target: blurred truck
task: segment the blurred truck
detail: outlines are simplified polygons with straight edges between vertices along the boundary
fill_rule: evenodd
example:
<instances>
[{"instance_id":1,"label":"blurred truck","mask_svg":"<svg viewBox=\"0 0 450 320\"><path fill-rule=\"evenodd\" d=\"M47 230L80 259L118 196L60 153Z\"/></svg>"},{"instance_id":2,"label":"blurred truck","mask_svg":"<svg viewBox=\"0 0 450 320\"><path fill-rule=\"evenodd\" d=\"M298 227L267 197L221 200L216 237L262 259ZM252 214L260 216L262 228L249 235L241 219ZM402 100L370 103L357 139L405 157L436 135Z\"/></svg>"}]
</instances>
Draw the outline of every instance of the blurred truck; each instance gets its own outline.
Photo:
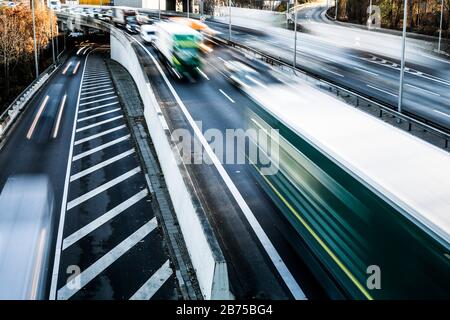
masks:
<instances>
[{"instance_id":1,"label":"blurred truck","mask_svg":"<svg viewBox=\"0 0 450 320\"><path fill-rule=\"evenodd\" d=\"M186 77L197 76L201 65L200 52L200 48L202 41L202 36L196 31L186 26L171 22L161 22L155 24L156 37L154 41L154 45L158 51L161 58L166 62L169 67L170 72L180 79Z\"/></svg>"}]
</instances>

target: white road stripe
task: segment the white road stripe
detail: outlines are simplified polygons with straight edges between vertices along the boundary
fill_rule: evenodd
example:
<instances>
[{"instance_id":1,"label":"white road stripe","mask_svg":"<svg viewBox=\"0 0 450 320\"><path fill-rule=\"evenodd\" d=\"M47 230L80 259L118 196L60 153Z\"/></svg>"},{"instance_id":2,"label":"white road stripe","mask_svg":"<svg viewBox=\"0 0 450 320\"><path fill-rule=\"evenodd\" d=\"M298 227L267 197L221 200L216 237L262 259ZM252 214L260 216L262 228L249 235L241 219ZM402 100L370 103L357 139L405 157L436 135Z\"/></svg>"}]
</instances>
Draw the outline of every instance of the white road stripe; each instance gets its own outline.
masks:
<instances>
[{"instance_id":1,"label":"white road stripe","mask_svg":"<svg viewBox=\"0 0 450 320\"><path fill-rule=\"evenodd\" d=\"M71 182L72 182L87 175L115 162L124 158L134 153L135 152L134 148L124 152L109 159L95 165L89 168L79 172L71 176L70 181Z\"/></svg>"},{"instance_id":2,"label":"white road stripe","mask_svg":"<svg viewBox=\"0 0 450 320\"><path fill-rule=\"evenodd\" d=\"M447 117L450 117L450 114L445 113L441 111L434 109L432 110L437 113L438 113Z\"/></svg>"},{"instance_id":3,"label":"white road stripe","mask_svg":"<svg viewBox=\"0 0 450 320\"><path fill-rule=\"evenodd\" d=\"M114 94L115 94L115 93L114 89L113 91L105 92L107 93L96 94L89 96L81 98L80 100L92 99L93 98L107 95Z\"/></svg>"},{"instance_id":4,"label":"white road stripe","mask_svg":"<svg viewBox=\"0 0 450 320\"><path fill-rule=\"evenodd\" d=\"M112 209L107 212L86 225L77 231L73 233L64 239L63 244L63 251L69 247L108 221L109 221L135 204L147 196L149 190L144 189Z\"/></svg>"},{"instance_id":5,"label":"white road stripe","mask_svg":"<svg viewBox=\"0 0 450 320\"><path fill-rule=\"evenodd\" d=\"M426 89L421 88L410 84L406 84L404 85L421 91L422 91L432 95L438 96L442 96L440 94L430 91Z\"/></svg>"},{"instance_id":6,"label":"white road stripe","mask_svg":"<svg viewBox=\"0 0 450 320\"><path fill-rule=\"evenodd\" d=\"M56 138L58 134L60 124L64 108L67 96L67 94L66 93L63 97L63 99L60 105L59 111L57 116L57 120L55 126L54 132L53 134L53 138Z\"/></svg>"},{"instance_id":7,"label":"white road stripe","mask_svg":"<svg viewBox=\"0 0 450 320\"><path fill-rule=\"evenodd\" d=\"M119 176L114 179L109 181L98 187L74 199L67 204L67 211L77 206L99 194L120 183L126 180L141 171L141 167L137 167Z\"/></svg>"},{"instance_id":8,"label":"white road stripe","mask_svg":"<svg viewBox=\"0 0 450 320\"><path fill-rule=\"evenodd\" d=\"M120 125L120 126L107 130L97 134L92 135L86 138L75 141L75 144L73 145L78 145L80 144L91 140L105 135L119 130L126 127L126 125Z\"/></svg>"},{"instance_id":9,"label":"white road stripe","mask_svg":"<svg viewBox=\"0 0 450 320\"><path fill-rule=\"evenodd\" d=\"M110 86L106 87L110 89L91 90L87 91L81 94L82 96L85 95L95 93L97 93L110 90L112 89L112 86Z\"/></svg>"},{"instance_id":10,"label":"white road stripe","mask_svg":"<svg viewBox=\"0 0 450 320\"><path fill-rule=\"evenodd\" d=\"M65 75L69 67L71 66L72 62L71 60L64 69L62 73L64 75Z\"/></svg>"},{"instance_id":11,"label":"white road stripe","mask_svg":"<svg viewBox=\"0 0 450 320\"><path fill-rule=\"evenodd\" d=\"M113 105L119 104L119 102L117 101L115 102L113 102L98 106L90 108L82 109L84 110L79 111L79 113L83 113L99 109L107 107Z\"/></svg>"},{"instance_id":12,"label":"white road stripe","mask_svg":"<svg viewBox=\"0 0 450 320\"><path fill-rule=\"evenodd\" d=\"M379 91L392 96L397 97L397 95L385 90L375 87L371 85L366 85L366 86L378 91Z\"/></svg>"},{"instance_id":13,"label":"white road stripe","mask_svg":"<svg viewBox=\"0 0 450 320\"><path fill-rule=\"evenodd\" d=\"M79 68L81 62L79 61L78 61L72 73L74 75L75 75Z\"/></svg>"},{"instance_id":14,"label":"white road stripe","mask_svg":"<svg viewBox=\"0 0 450 320\"><path fill-rule=\"evenodd\" d=\"M236 102L221 89L218 90L227 98L227 99L233 103L234 103Z\"/></svg>"},{"instance_id":15,"label":"white road stripe","mask_svg":"<svg viewBox=\"0 0 450 320\"><path fill-rule=\"evenodd\" d=\"M294 278L258 221L235 185L214 152L184 104L163 71L159 63L146 47L138 41L134 39L147 53L163 78L168 87L194 131L195 134L202 144L205 150L227 186L263 247L283 280L293 296L296 299L306 300L307 299L304 293Z\"/></svg>"},{"instance_id":16,"label":"white road stripe","mask_svg":"<svg viewBox=\"0 0 450 320\"><path fill-rule=\"evenodd\" d=\"M71 281L65 285L65 286L58 290L58 294L57 296L58 300L67 300L112 264L124 254L142 240L157 227L157 222L155 217L123 241L118 245L95 262L85 270L72 279L73 283L79 283L81 286L73 286Z\"/></svg>"},{"instance_id":17,"label":"white road stripe","mask_svg":"<svg viewBox=\"0 0 450 320\"><path fill-rule=\"evenodd\" d=\"M97 147L84 152L77 155L73 157L72 162L76 161L82 158L104 149L121 142L126 140L129 139L130 135L129 134L127 135L109 142L101 145Z\"/></svg>"},{"instance_id":18,"label":"white road stripe","mask_svg":"<svg viewBox=\"0 0 450 320\"><path fill-rule=\"evenodd\" d=\"M205 79L210 80L208 76L199 68L198 67L196 68L198 71Z\"/></svg>"},{"instance_id":19,"label":"white road stripe","mask_svg":"<svg viewBox=\"0 0 450 320\"><path fill-rule=\"evenodd\" d=\"M245 77L254 83L264 88L267 88L267 86L262 83L251 76L247 75Z\"/></svg>"},{"instance_id":20,"label":"white road stripe","mask_svg":"<svg viewBox=\"0 0 450 320\"><path fill-rule=\"evenodd\" d=\"M92 76L85 77L84 81L91 81L96 79L109 78L109 74L105 73L105 74L92 75Z\"/></svg>"},{"instance_id":21,"label":"white road stripe","mask_svg":"<svg viewBox=\"0 0 450 320\"><path fill-rule=\"evenodd\" d=\"M99 86L86 89L82 89L82 92L95 90L99 88L112 87L111 83L107 83L109 84L104 84Z\"/></svg>"},{"instance_id":22,"label":"white road stripe","mask_svg":"<svg viewBox=\"0 0 450 320\"><path fill-rule=\"evenodd\" d=\"M96 83L108 80L109 82L110 80L111 79L107 76L104 77L96 78L89 79L84 81L83 84L84 85L89 85L93 83Z\"/></svg>"},{"instance_id":23,"label":"white road stripe","mask_svg":"<svg viewBox=\"0 0 450 320\"><path fill-rule=\"evenodd\" d=\"M79 89L77 102L76 107L71 138L68 157L67 161L65 181L64 186L60 211L60 215L58 228L57 235L56 244L51 281L50 288L49 299L52 300L56 299L57 287L59 272L61 253L62 246L64 225L65 220L68 191L69 184L70 172L72 162L71 160L73 152L73 144L75 136L76 128L76 120L78 115L79 101L80 96L81 92L81 85L80 85ZM90 52L88 54L83 65L83 70L80 83L81 84L86 70L86 65L89 58ZM96 50L94 49L92 52Z\"/></svg>"},{"instance_id":24,"label":"white road stripe","mask_svg":"<svg viewBox=\"0 0 450 320\"><path fill-rule=\"evenodd\" d=\"M333 71L326 68L320 68L323 70L327 72L331 73L340 77L344 77L343 75Z\"/></svg>"},{"instance_id":25,"label":"white road stripe","mask_svg":"<svg viewBox=\"0 0 450 320\"><path fill-rule=\"evenodd\" d=\"M80 106L82 106L92 104L103 101L108 100L114 99L118 98L117 95L113 95L115 96L100 99L92 101L81 103Z\"/></svg>"},{"instance_id":26,"label":"white road stripe","mask_svg":"<svg viewBox=\"0 0 450 320\"><path fill-rule=\"evenodd\" d=\"M164 284L170 277L173 273L173 270L171 269L169 260L167 260L148 280L129 300L150 300L153 296Z\"/></svg>"},{"instance_id":27,"label":"white road stripe","mask_svg":"<svg viewBox=\"0 0 450 320\"><path fill-rule=\"evenodd\" d=\"M103 124L111 122L124 117L121 115L119 116L108 119L105 120L97 123L80 128L76 130L77 133L80 132L84 131L97 126L103 125Z\"/></svg>"},{"instance_id":28,"label":"white road stripe","mask_svg":"<svg viewBox=\"0 0 450 320\"><path fill-rule=\"evenodd\" d=\"M108 84L112 83L111 80L101 80L103 81L99 81L91 84L87 84L87 85L83 83L82 87L84 91L85 90L89 88L90 90L91 88L101 84L101 85Z\"/></svg>"},{"instance_id":29,"label":"white road stripe","mask_svg":"<svg viewBox=\"0 0 450 320\"><path fill-rule=\"evenodd\" d=\"M111 110L110 110L99 113L93 115L78 119L77 122L81 122L94 118L98 117L115 112L119 111L122 109L120 108L116 108Z\"/></svg>"},{"instance_id":30,"label":"white road stripe","mask_svg":"<svg viewBox=\"0 0 450 320\"><path fill-rule=\"evenodd\" d=\"M366 70L365 69L354 66L353 68L360 71L376 76L379 76L377 73Z\"/></svg>"}]
</instances>

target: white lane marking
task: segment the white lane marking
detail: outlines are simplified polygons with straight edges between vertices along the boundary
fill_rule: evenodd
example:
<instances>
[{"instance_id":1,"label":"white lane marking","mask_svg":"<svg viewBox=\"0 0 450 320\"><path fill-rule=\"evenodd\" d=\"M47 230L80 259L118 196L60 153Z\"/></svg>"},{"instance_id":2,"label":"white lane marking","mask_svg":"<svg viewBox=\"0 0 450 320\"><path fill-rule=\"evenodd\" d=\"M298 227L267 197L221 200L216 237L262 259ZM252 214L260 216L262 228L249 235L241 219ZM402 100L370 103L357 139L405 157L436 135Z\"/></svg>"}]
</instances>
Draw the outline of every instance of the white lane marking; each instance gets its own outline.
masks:
<instances>
[{"instance_id":1,"label":"white lane marking","mask_svg":"<svg viewBox=\"0 0 450 320\"><path fill-rule=\"evenodd\" d=\"M397 95L385 90L378 88L374 86L370 85L367 84L366 86L378 91L379 91L392 96L395 97L397 97Z\"/></svg>"},{"instance_id":2,"label":"white lane marking","mask_svg":"<svg viewBox=\"0 0 450 320\"><path fill-rule=\"evenodd\" d=\"M72 62L71 60L64 69L62 73L64 75L65 75L69 67L71 66Z\"/></svg>"},{"instance_id":3,"label":"white lane marking","mask_svg":"<svg viewBox=\"0 0 450 320\"><path fill-rule=\"evenodd\" d=\"M148 222L123 241L114 248L99 259L90 266L88 268L72 279L74 283L79 283L81 286L72 286L71 283L66 284L65 286L58 290L58 300L67 300L112 264L124 254L142 240L157 227L157 222L155 217Z\"/></svg>"},{"instance_id":4,"label":"white lane marking","mask_svg":"<svg viewBox=\"0 0 450 320\"><path fill-rule=\"evenodd\" d=\"M49 99L49 97L47 94L46 96L41 104L35 117L31 125L27 134L27 139L31 139L32 136L36 126L43 111Z\"/></svg>"},{"instance_id":5,"label":"white lane marking","mask_svg":"<svg viewBox=\"0 0 450 320\"><path fill-rule=\"evenodd\" d=\"M92 82L97 82L102 81L106 79L110 79L109 76L103 76L99 77L92 77L88 79L84 79L83 84L88 84Z\"/></svg>"},{"instance_id":6,"label":"white lane marking","mask_svg":"<svg viewBox=\"0 0 450 320\"><path fill-rule=\"evenodd\" d=\"M217 157L209 144L184 104L163 71L159 63L145 46L135 39L134 39L147 53L152 60L181 109L193 129L195 134L199 140L221 176L240 208L272 262L288 288L295 299L307 300L307 299L304 293L294 278L258 221L235 185Z\"/></svg>"},{"instance_id":7,"label":"white lane marking","mask_svg":"<svg viewBox=\"0 0 450 320\"><path fill-rule=\"evenodd\" d=\"M121 110L121 108L116 108L114 109L98 113L93 115L78 119L77 122L81 122L94 118L102 116L108 114L116 112Z\"/></svg>"},{"instance_id":8,"label":"white lane marking","mask_svg":"<svg viewBox=\"0 0 450 320\"><path fill-rule=\"evenodd\" d=\"M67 207L67 211L68 211L101 193L122 182L133 176L141 171L141 167L137 167L119 176L114 179L109 181L98 187L68 202Z\"/></svg>"},{"instance_id":9,"label":"white lane marking","mask_svg":"<svg viewBox=\"0 0 450 320\"><path fill-rule=\"evenodd\" d=\"M85 102L80 104L80 106L88 105L103 101L107 100L116 99L118 98L117 95L113 95L115 96L100 99L93 101Z\"/></svg>"},{"instance_id":10,"label":"white lane marking","mask_svg":"<svg viewBox=\"0 0 450 320\"><path fill-rule=\"evenodd\" d=\"M234 103L236 102L221 89L218 90L227 98L227 99L233 103Z\"/></svg>"},{"instance_id":11,"label":"white lane marking","mask_svg":"<svg viewBox=\"0 0 450 320\"><path fill-rule=\"evenodd\" d=\"M353 68L360 71L376 76L380 76L376 73L371 71L365 70L365 69L354 66Z\"/></svg>"},{"instance_id":12,"label":"white lane marking","mask_svg":"<svg viewBox=\"0 0 450 320\"><path fill-rule=\"evenodd\" d=\"M434 109L432 110L437 113L438 113L447 117L450 117L450 114L445 113L441 111Z\"/></svg>"},{"instance_id":13,"label":"white lane marking","mask_svg":"<svg viewBox=\"0 0 450 320\"><path fill-rule=\"evenodd\" d=\"M79 60L75 67L72 74L75 75L79 68L81 62Z\"/></svg>"},{"instance_id":14,"label":"white lane marking","mask_svg":"<svg viewBox=\"0 0 450 320\"><path fill-rule=\"evenodd\" d=\"M196 67L196 68L198 71L205 79L210 80L209 78L200 68Z\"/></svg>"},{"instance_id":15,"label":"white lane marking","mask_svg":"<svg viewBox=\"0 0 450 320\"><path fill-rule=\"evenodd\" d=\"M164 284L170 277L173 273L173 270L171 269L169 260L167 260L144 284L136 293L134 293L130 300L150 300L153 296Z\"/></svg>"},{"instance_id":16,"label":"white lane marking","mask_svg":"<svg viewBox=\"0 0 450 320\"><path fill-rule=\"evenodd\" d=\"M122 116L124 115L119 115L119 116L108 119L105 120L94 124L90 125L77 129L76 130L77 133L80 132L84 131L97 126L103 125L103 124L111 122L124 117Z\"/></svg>"},{"instance_id":17,"label":"white lane marking","mask_svg":"<svg viewBox=\"0 0 450 320\"><path fill-rule=\"evenodd\" d=\"M74 162L80 159L92 154L109 147L119 143L123 141L125 141L129 139L130 135L129 134L109 142L101 145L97 147L81 153L74 156L72 160Z\"/></svg>"},{"instance_id":18,"label":"white lane marking","mask_svg":"<svg viewBox=\"0 0 450 320\"><path fill-rule=\"evenodd\" d=\"M432 55L421 53L420 54L424 56L435 60L438 61L445 63L450 64L450 61L448 60L443 59L438 57L436 57Z\"/></svg>"},{"instance_id":19,"label":"white lane marking","mask_svg":"<svg viewBox=\"0 0 450 320\"><path fill-rule=\"evenodd\" d=\"M112 94L116 93L115 92L114 90L112 91L111 91L104 93L99 94L95 94L81 98L80 100L92 99L93 98L107 95Z\"/></svg>"},{"instance_id":20,"label":"white lane marking","mask_svg":"<svg viewBox=\"0 0 450 320\"><path fill-rule=\"evenodd\" d=\"M135 152L134 148L124 152L109 159L99 163L91 167L77 173L71 176L70 181L71 182L72 182L81 178L102 168L122 159L134 153Z\"/></svg>"},{"instance_id":21,"label":"white lane marking","mask_svg":"<svg viewBox=\"0 0 450 320\"><path fill-rule=\"evenodd\" d=\"M79 111L80 114L83 113L99 109L104 108L108 106L119 104L119 102L117 101L115 102L109 103L102 105L90 108L87 108Z\"/></svg>"},{"instance_id":22,"label":"white lane marking","mask_svg":"<svg viewBox=\"0 0 450 320\"><path fill-rule=\"evenodd\" d=\"M82 83L87 63L90 53L89 53L86 58L83 66L83 70L80 82L78 97L75 112L73 127L70 144L69 152L67 160L66 174L63 193L61 206L59 223L58 227L57 236L52 274L49 297L50 300L56 300L57 284L59 274L60 260L63 237L63 233L66 211L70 172L72 162L71 160L73 152L73 144L75 136L78 113L80 94L81 96L81 83Z\"/></svg>"},{"instance_id":23,"label":"white lane marking","mask_svg":"<svg viewBox=\"0 0 450 320\"><path fill-rule=\"evenodd\" d=\"M112 86L111 85L106 87L108 89L93 90L89 90L81 94L83 96L88 94L97 93L98 93L106 91L112 90Z\"/></svg>"},{"instance_id":24,"label":"white lane marking","mask_svg":"<svg viewBox=\"0 0 450 320\"><path fill-rule=\"evenodd\" d=\"M108 221L109 221L135 204L147 196L149 190L144 189L120 204L110 210L86 225L80 229L76 231L64 239L63 244L63 251L69 247Z\"/></svg>"},{"instance_id":25,"label":"white lane marking","mask_svg":"<svg viewBox=\"0 0 450 320\"><path fill-rule=\"evenodd\" d=\"M100 73L88 76L86 76L84 80L86 81L90 81L94 79L109 78L109 73L105 73L107 72L103 73Z\"/></svg>"},{"instance_id":26,"label":"white lane marking","mask_svg":"<svg viewBox=\"0 0 450 320\"><path fill-rule=\"evenodd\" d=\"M327 72L331 73L340 77L344 77L344 75L338 73L333 71L326 68L324 68L322 67L321 69Z\"/></svg>"},{"instance_id":27,"label":"white lane marking","mask_svg":"<svg viewBox=\"0 0 450 320\"><path fill-rule=\"evenodd\" d=\"M53 138L56 138L58 134L60 123L62 116L66 100L67 96L67 94L66 93L63 97L62 101L60 105L59 111L57 117L57 119L53 135Z\"/></svg>"},{"instance_id":28,"label":"white lane marking","mask_svg":"<svg viewBox=\"0 0 450 320\"><path fill-rule=\"evenodd\" d=\"M82 92L89 92L99 89L99 88L112 87L111 83L107 83L109 84L103 84L99 86L85 89L82 89Z\"/></svg>"},{"instance_id":29,"label":"white lane marking","mask_svg":"<svg viewBox=\"0 0 450 320\"><path fill-rule=\"evenodd\" d=\"M405 86L411 87L411 88L425 92L432 95L438 96L440 97L441 95L437 93L430 91L426 89L421 88L410 84L405 84Z\"/></svg>"},{"instance_id":30,"label":"white lane marking","mask_svg":"<svg viewBox=\"0 0 450 320\"><path fill-rule=\"evenodd\" d=\"M267 86L262 83L251 76L247 75L245 77L254 83L264 88L267 88Z\"/></svg>"},{"instance_id":31,"label":"white lane marking","mask_svg":"<svg viewBox=\"0 0 450 320\"><path fill-rule=\"evenodd\" d=\"M107 79L109 80L104 80L96 82L91 84L87 84L87 86L84 82L82 86L83 88L83 90L85 90L89 88L90 90L93 87L101 85L110 84L112 83L111 80Z\"/></svg>"},{"instance_id":32,"label":"white lane marking","mask_svg":"<svg viewBox=\"0 0 450 320\"><path fill-rule=\"evenodd\" d=\"M85 138L75 141L75 145L79 145L80 144L91 140L105 135L113 132L117 131L126 127L126 125L120 125L120 126L104 131L97 134L92 135L86 138Z\"/></svg>"}]
</instances>

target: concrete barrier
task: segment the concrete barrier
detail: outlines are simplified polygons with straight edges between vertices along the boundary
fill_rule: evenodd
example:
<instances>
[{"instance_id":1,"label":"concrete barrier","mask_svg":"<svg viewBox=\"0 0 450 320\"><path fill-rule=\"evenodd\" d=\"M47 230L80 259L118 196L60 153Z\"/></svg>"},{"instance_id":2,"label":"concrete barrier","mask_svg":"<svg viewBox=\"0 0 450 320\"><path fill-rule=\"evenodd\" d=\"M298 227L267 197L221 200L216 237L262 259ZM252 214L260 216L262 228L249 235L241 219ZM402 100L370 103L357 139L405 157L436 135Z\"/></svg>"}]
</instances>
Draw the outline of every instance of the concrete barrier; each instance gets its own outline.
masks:
<instances>
[{"instance_id":1,"label":"concrete barrier","mask_svg":"<svg viewBox=\"0 0 450 320\"><path fill-rule=\"evenodd\" d=\"M196 193L188 172L181 159L176 143L172 139L171 132L157 101L148 78L139 61L138 56L128 37L121 31L111 26L110 34L111 48L111 58L125 67L132 76L137 86L144 105L144 114L149 132L156 150L178 221L204 298L209 299L230 299L227 266L221 250Z\"/></svg>"}]
</instances>

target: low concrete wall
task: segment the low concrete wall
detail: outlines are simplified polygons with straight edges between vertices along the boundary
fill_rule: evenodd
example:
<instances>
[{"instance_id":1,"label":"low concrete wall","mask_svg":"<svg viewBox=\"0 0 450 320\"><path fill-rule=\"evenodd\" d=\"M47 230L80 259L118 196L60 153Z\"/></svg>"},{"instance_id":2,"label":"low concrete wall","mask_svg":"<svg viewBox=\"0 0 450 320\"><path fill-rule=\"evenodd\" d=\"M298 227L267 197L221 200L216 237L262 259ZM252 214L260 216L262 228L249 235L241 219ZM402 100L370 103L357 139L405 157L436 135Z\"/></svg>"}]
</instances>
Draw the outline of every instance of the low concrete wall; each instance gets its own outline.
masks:
<instances>
[{"instance_id":1,"label":"low concrete wall","mask_svg":"<svg viewBox=\"0 0 450 320\"><path fill-rule=\"evenodd\" d=\"M147 76L139 62L137 55L127 36L121 31L111 26L111 58L124 66L132 76L139 90L144 106L144 114L151 137L156 150L165 179L185 242L195 269L200 288L205 299L229 299L230 295L227 268L226 263L216 238L199 201L188 173L182 161L176 144L172 139L170 130L158 104Z\"/></svg>"}]
</instances>

